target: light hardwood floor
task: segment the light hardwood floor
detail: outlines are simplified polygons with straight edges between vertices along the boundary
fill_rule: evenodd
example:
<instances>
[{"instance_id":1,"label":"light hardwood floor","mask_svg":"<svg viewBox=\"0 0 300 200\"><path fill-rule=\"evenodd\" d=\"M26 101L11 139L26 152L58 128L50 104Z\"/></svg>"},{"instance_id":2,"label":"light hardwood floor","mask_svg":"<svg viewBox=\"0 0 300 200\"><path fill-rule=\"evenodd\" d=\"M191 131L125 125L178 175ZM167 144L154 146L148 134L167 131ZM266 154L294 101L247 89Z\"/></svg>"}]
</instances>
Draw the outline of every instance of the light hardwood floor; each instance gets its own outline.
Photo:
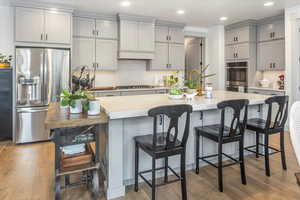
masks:
<instances>
[{"instance_id":1,"label":"light hardwood floor","mask_svg":"<svg viewBox=\"0 0 300 200\"><path fill-rule=\"evenodd\" d=\"M191 200L287 200L300 200L300 188L296 183L294 173L300 170L291 146L288 134L286 134L286 149L288 170L284 172L281 167L280 154L271 156L271 178L265 177L263 157L257 159L252 156L246 157L246 171L248 184L245 186L241 184L239 166L237 165L230 167L224 169L224 193L219 193L217 187L217 172L215 168L208 166L201 168L199 176L192 171L187 172L188 190L188 199ZM54 193L53 189L54 183L54 145L50 142L45 143L22 145L15 145L4 143L0 144L0 200L27 200L32 199L47 200L54 199ZM180 182L169 185L158 188L157 200L181 200ZM141 184L139 193L134 192L132 187L127 187L126 196L120 199L129 200L150 200L151 196L150 189L145 184ZM90 196L83 185L77 187L68 189L63 192L63 199L90 199ZM275 135L271 137L272 144L278 147L279 137ZM102 196L101 200L105 199Z\"/></svg>"}]
</instances>

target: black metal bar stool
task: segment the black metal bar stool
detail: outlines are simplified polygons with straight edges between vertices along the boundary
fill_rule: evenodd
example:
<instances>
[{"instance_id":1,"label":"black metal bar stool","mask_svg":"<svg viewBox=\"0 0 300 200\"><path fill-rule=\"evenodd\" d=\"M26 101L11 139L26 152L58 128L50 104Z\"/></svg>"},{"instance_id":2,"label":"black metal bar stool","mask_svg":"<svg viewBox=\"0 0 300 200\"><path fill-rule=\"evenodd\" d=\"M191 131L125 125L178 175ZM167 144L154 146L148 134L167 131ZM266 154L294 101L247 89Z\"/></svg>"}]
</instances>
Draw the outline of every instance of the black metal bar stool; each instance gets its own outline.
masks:
<instances>
[{"instance_id":1,"label":"black metal bar stool","mask_svg":"<svg viewBox=\"0 0 300 200\"><path fill-rule=\"evenodd\" d=\"M196 173L199 174L199 159L217 168L218 172L219 191L223 193L223 181L222 168L230 166L236 164L240 164L241 175L242 183L246 185L246 179L244 161L244 132L246 124L247 116L247 106L250 101L243 99L239 100L231 100L222 102L217 105L218 109L221 109L221 123L196 128ZM217 143L218 143L218 153L213 155L199 157L200 136L207 138ZM239 158L238 160L224 153L222 149L223 144L231 143L233 142L239 142ZM225 115L226 109L233 109L233 116L231 122L230 127L225 126ZM233 161L231 163L223 165L222 160L223 155ZM218 157L218 161L216 165L207 159L213 157ZM243 120L241 120L241 111L244 110Z\"/></svg>"},{"instance_id":2,"label":"black metal bar stool","mask_svg":"<svg viewBox=\"0 0 300 200\"><path fill-rule=\"evenodd\" d=\"M285 125L288 115L288 100L289 100L288 96L273 96L264 101L268 106L268 112L266 120L258 118L249 119L247 122L247 126L246 128L250 130L255 131L256 135L256 145L245 147L245 150L255 153L257 158L261 155L261 156L265 156L265 165L266 175L270 177L269 155L281 152L282 166L285 171L287 169L286 164L284 144L284 129ZM273 147L269 146L269 135L275 134L280 132L280 150ZM264 144L259 142L259 134L264 134ZM259 152L259 146L264 146L264 154ZM272 111L276 110L275 120L272 119ZM273 108L274 104L277 104L277 108ZM273 152L269 153L269 149L273 150ZM256 150L252 150L254 146Z\"/></svg>"},{"instance_id":3,"label":"black metal bar stool","mask_svg":"<svg viewBox=\"0 0 300 200\"><path fill-rule=\"evenodd\" d=\"M166 106L158 107L151 109L148 113L149 116L154 118L154 125L153 134L142 136L138 136L134 138L135 142L135 191L138 192L138 177L140 176L152 189L152 200L155 200L155 188L159 186L181 180L182 195L182 199L185 200L187 199L186 181L185 168L185 161L186 145L189 133L190 119L190 115L192 112L192 105L175 105L173 106ZM139 150L140 148L152 157L152 168L153 169L139 172ZM175 155L180 155L181 159L180 163L181 169L181 174L179 175L170 167L168 165L168 157ZM169 127L167 132L159 133L157 131L157 125L158 119L161 115L166 116L170 120ZM179 118L184 117L185 114L185 126L183 135L181 141L178 139L179 133L179 128L178 126ZM156 184L156 170L164 170L164 182L160 184ZM161 158L165 159L165 166L160 168L156 168L156 160ZM177 179L168 182L168 168L177 178ZM152 172L152 184L142 174Z\"/></svg>"}]
</instances>

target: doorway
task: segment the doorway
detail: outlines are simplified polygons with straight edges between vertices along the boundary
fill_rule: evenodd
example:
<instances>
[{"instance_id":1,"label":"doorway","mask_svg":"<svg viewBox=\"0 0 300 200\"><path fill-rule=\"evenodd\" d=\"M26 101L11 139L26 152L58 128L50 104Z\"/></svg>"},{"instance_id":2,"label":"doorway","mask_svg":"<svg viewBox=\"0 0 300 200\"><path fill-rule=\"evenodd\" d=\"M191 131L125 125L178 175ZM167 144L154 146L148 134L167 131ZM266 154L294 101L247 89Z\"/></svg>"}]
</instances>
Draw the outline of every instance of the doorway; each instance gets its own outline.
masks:
<instances>
[{"instance_id":1,"label":"doorway","mask_svg":"<svg viewBox=\"0 0 300 200\"><path fill-rule=\"evenodd\" d=\"M187 36L189 37L185 37L185 80L188 80L189 75L191 71L195 69L198 70L202 70L205 63L204 59L205 57L205 43L204 45L205 39L202 37Z\"/></svg>"}]
</instances>

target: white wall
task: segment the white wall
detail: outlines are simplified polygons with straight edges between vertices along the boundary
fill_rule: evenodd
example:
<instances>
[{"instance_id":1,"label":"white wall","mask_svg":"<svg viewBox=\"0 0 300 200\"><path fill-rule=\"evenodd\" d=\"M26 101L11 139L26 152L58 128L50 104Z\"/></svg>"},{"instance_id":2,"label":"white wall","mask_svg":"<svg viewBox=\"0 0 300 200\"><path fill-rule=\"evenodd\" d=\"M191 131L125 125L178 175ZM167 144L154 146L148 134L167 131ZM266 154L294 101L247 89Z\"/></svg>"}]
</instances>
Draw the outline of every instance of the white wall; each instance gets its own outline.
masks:
<instances>
[{"instance_id":1,"label":"white wall","mask_svg":"<svg viewBox=\"0 0 300 200\"><path fill-rule=\"evenodd\" d=\"M300 94L299 90L300 82L300 68L299 64L300 48L299 21L300 23L300 6L296 6L298 7L289 8L285 9L285 44L286 50L285 54L286 60L286 87L288 95L289 95L291 104L295 101L300 100Z\"/></svg>"},{"instance_id":2,"label":"white wall","mask_svg":"<svg viewBox=\"0 0 300 200\"><path fill-rule=\"evenodd\" d=\"M225 58L224 54L225 50L224 33L224 26L222 25L219 25L208 28L207 38L206 41L206 64L209 64L209 67L207 71L207 74L216 73L216 76L207 79L206 83L212 83L214 89L223 90L225 89Z\"/></svg>"},{"instance_id":3,"label":"white wall","mask_svg":"<svg viewBox=\"0 0 300 200\"><path fill-rule=\"evenodd\" d=\"M0 35L0 53L7 54L13 54L14 50L13 37L14 33L13 28L13 11L12 7L7 6L0 3L0 28L1 26Z\"/></svg>"}]
</instances>

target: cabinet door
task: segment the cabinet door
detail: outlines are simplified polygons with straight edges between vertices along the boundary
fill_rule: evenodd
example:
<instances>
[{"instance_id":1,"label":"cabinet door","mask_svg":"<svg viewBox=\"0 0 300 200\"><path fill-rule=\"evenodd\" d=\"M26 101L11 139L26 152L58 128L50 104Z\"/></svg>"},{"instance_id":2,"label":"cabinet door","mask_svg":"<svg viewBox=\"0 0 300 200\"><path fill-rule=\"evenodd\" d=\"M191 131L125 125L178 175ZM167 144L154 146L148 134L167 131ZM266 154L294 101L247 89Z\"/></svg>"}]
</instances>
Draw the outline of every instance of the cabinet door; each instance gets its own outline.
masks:
<instances>
[{"instance_id":1,"label":"cabinet door","mask_svg":"<svg viewBox=\"0 0 300 200\"><path fill-rule=\"evenodd\" d=\"M239 43L244 42L249 42L250 36L250 27L248 26L244 27L243 27L236 29L237 41L235 41Z\"/></svg>"},{"instance_id":2,"label":"cabinet door","mask_svg":"<svg viewBox=\"0 0 300 200\"><path fill-rule=\"evenodd\" d=\"M154 50L154 41L155 35L154 28L154 24L150 23L139 22L139 28L138 33L139 37L138 38L138 46L139 46L138 50L141 51L153 52Z\"/></svg>"},{"instance_id":3,"label":"cabinet door","mask_svg":"<svg viewBox=\"0 0 300 200\"><path fill-rule=\"evenodd\" d=\"M69 44L71 43L71 22L72 18L70 14L68 13L64 13L49 11L45 11L45 41L48 43Z\"/></svg>"},{"instance_id":4,"label":"cabinet door","mask_svg":"<svg viewBox=\"0 0 300 200\"><path fill-rule=\"evenodd\" d=\"M275 40L277 41L273 41L272 44L273 61L275 66L272 68L275 70L284 70L285 68L285 41L283 40Z\"/></svg>"},{"instance_id":5,"label":"cabinet door","mask_svg":"<svg viewBox=\"0 0 300 200\"><path fill-rule=\"evenodd\" d=\"M73 52L72 57L73 57L72 62L73 60L72 67L73 69L84 66L92 67L95 62L95 39L83 38L74 38L73 41L73 49L72 47Z\"/></svg>"},{"instance_id":6,"label":"cabinet door","mask_svg":"<svg viewBox=\"0 0 300 200\"><path fill-rule=\"evenodd\" d=\"M117 39L118 37L118 28L117 23L116 21L102 20L96 20L96 30L98 31L97 36L97 38L113 39Z\"/></svg>"},{"instance_id":7,"label":"cabinet door","mask_svg":"<svg viewBox=\"0 0 300 200\"><path fill-rule=\"evenodd\" d=\"M88 18L74 17L73 20L73 34L74 36L87 37L94 37L93 31L95 30L95 20L93 19Z\"/></svg>"},{"instance_id":8,"label":"cabinet door","mask_svg":"<svg viewBox=\"0 0 300 200\"><path fill-rule=\"evenodd\" d=\"M183 70L184 68L184 54L185 56L184 49L184 45L182 44L169 44L169 62L171 66L170 65L169 69L174 70Z\"/></svg>"},{"instance_id":9,"label":"cabinet door","mask_svg":"<svg viewBox=\"0 0 300 200\"><path fill-rule=\"evenodd\" d=\"M258 41L266 41L275 39L284 38L285 33L283 32L285 31L284 22L283 20L277 20L279 21L275 21L272 23L260 25L258 28Z\"/></svg>"},{"instance_id":10,"label":"cabinet door","mask_svg":"<svg viewBox=\"0 0 300 200\"><path fill-rule=\"evenodd\" d=\"M225 44L233 44L235 42L234 40L235 34L234 36L234 31L232 30L227 30L225 33Z\"/></svg>"},{"instance_id":11,"label":"cabinet door","mask_svg":"<svg viewBox=\"0 0 300 200\"><path fill-rule=\"evenodd\" d=\"M137 51L138 49L138 36L139 38L138 30L139 22L130 21L122 20L120 23L120 50L123 51Z\"/></svg>"},{"instance_id":12,"label":"cabinet door","mask_svg":"<svg viewBox=\"0 0 300 200\"><path fill-rule=\"evenodd\" d=\"M155 29L155 41L158 42L168 42L167 35L168 37L169 32L169 28L166 26L156 26Z\"/></svg>"},{"instance_id":13,"label":"cabinet door","mask_svg":"<svg viewBox=\"0 0 300 200\"><path fill-rule=\"evenodd\" d=\"M157 42L156 44L155 42L155 57L151 62L151 69L156 70L166 70L169 63L168 57L169 55L169 47L168 43L161 43Z\"/></svg>"},{"instance_id":14,"label":"cabinet door","mask_svg":"<svg viewBox=\"0 0 300 200\"><path fill-rule=\"evenodd\" d=\"M279 21L275 21L274 24L274 38L272 39L280 39L285 37L285 25L283 20L277 20Z\"/></svg>"},{"instance_id":15,"label":"cabinet door","mask_svg":"<svg viewBox=\"0 0 300 200\"><path fill-rule=\"evenodd\" d=\"M235 59L236 47L237 46L231 45L230 46L226 46L225 54L226 60L231 60Z\"/></svg>"},{"instance_id":16,"label":"cabinet door","mask_svg":"<svg viewBox=\"0 0 300 200\"><path fill-rule=\"evenodd\" d=\"M16 41L23 42L39 42L43 41L44 27L44 11L39 9L23 8L18 7L16 8L15 25L15 35Z\"/></svg>"},{"instance_id":17,"label":"cabinet door","mask_svg":"<svg viewBox=\"0 0 300 200\"><path fill-rule=\"evenodd\" d=\"M271 70L272 68L272 56L273 52L271 42L263 42L258 44L258 51L257 53L258 57L258 61L257 70Z\"/></svg>"},{"instance_id":18,"label":"cabinet door","mask_svg":"<svg viewBox=\"0 0 300 200\"><path fill-rule=\"evenodd\" d=\"M175 43L183 44L184 42L184 35L183 30L182 28L178 28L170 27L169 30L170 42Z\"/></svg>"},{"instance_id":19,"label":"cabinet door","mask_svg":"<svg viewBox=\"0 0 300 200\"><path fill-rule=\"evenodd\" d=\"M99 70L117 70L118 65L117 64L117 51L118 45L116 40L106 40L96 39L96 63L100 64L99 65Z\"/></svg>"},{"instance_id":20,"label":"cabinet door","mask_svg":"<svg viewBox=\"0 0 300 200\"><path fill-rule=\"evenodd\" d=\"M236 47L236 58L239 59L248 59L249 57L249 44L247 43L243 44L237 44Z\"/></svg>"}]
</instances>

